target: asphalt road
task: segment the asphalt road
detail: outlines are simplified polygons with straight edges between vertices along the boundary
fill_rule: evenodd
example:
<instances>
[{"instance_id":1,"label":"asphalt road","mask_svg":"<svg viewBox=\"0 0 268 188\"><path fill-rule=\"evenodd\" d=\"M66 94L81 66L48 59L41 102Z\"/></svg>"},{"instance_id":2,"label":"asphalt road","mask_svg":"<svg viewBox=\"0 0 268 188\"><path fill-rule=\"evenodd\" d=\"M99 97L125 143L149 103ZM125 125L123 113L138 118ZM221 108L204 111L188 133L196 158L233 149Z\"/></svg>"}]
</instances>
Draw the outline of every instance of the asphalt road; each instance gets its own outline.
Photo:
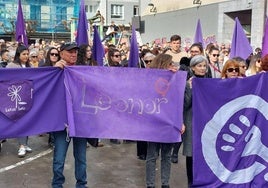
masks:
<instances>
[{"instance_id":1,"label":"asphalt road","mask_svg":"<svg viewBox=\"0 0 268 188\"><path fill-rule=\"evenodd\" d=\"M137 159L136 152L136 143L134 142L117 145L112 144L107 140L103 140L105 146L96 148L90 147L88 148L87 157L88 186L91 188L116 188L120 187L133 188L145 188L145 161ZM52 169L52 162L53 150L47 145L48 136L44 135L43 137L35 136L29 137L29 146L33 149L33 153L28 153L25 158L17 158L17 151L18 148L16 139L9 139L3 145L2 151L0 153L0 188L47 188L51 187ZM187 188L187 182L185 168L185 156L179 155L179 164L172 164L172 169L170 181L171 188ZM65 188L71 188L75 187L74 168L72 152L72 143L69 148L68 154L65 165L65 172L66 181L64 185ZM161 187L160 180L160 170L159 161L158 159L157 174L157 179L156 177L157 187Z\"/></svg>"}]
</instances>

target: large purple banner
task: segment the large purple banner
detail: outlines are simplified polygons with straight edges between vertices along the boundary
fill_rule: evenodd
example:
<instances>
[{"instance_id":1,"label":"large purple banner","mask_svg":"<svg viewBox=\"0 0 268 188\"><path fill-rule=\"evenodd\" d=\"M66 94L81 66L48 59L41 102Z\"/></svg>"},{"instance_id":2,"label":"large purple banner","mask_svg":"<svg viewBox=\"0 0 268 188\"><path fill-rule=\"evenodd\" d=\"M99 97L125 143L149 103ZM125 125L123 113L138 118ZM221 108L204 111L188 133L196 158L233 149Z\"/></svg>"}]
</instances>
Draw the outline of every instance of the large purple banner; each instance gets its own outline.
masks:
<instances>
[{"instance_id":1,"label":"large purple banner","mask_svg":"<svg viewBox=\"0 0 268 188\"><path fill-rule=\"evenodd\" d=\"M182 71L175 73L165 70L109 67L77 67L68 67L64 69L65 73L66 93L68 108L68 115L70 136L85 137L108 138L112 138L134 140L143 140L159 142L177 142L181 140L180 131L182 123L183 96L185 87L186 73Z\"/></svg>"},{"instance_id":2,"label":"large purple banner","mask_svg":"<svg viewBox=\"0 0 268 188\"><path fill-rule=\"evenodd\" d=\"M228 79L194 79L193 84L193 147L194 187L204 187L208 188L215 187L245 188L260 187L267 187L268 181L268 140L266 137L268 134L268 94L267 96L268 86L267 82L268 78L268 73L262 73L255 76L246 78Z\"/></svg>"},{"instance_id":3,"label":"large purple banner","mask_svg":"<svg viewBox=\"0 0 268 188\"><path fill-rule=\"evenodd\" d=\"M63 73L62 69L50 67L51 68L41 68L35 69L31 68L19 69L1 69L0 72L0 138L11 138L34 135L52 131L63 130L67 121L65 94L63 79Z\"/></svg>"}]
</instances>

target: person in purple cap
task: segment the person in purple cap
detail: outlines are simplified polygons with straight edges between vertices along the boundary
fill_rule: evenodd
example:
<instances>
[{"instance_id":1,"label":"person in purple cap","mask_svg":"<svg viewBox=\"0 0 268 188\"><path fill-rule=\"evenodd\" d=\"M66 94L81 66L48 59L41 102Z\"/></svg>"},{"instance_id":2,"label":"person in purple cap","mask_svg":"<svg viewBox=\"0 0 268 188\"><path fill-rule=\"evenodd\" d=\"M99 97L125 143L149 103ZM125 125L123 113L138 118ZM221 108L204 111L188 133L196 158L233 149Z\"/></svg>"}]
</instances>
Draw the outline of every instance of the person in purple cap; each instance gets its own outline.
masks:
<instances>
[{"instance_id":1,"label":"person in purple cap","mask_svg":"<svg viewBox=\"0 0 268 188\"><path fill-rule=\"evenodd\" d=\"M62 188L65 181L65 178L63 174L64 166L67 152L71 139L73 140L73 155L75 159L75 168L76 188L85 188L87 183L87 175L86 170L87 166L86 159L86 154L87 142L86 138L74 137L70 138L67 133L67 128L61 131L53 132L54 140L54 144L53 167L53 171L52 188ZM78 49L79 49L75 43L63 43L60 47L60 60L54 66L63 68L66 66L72 66L76 64L77 60Z\"/></svg>"}]
</instances>

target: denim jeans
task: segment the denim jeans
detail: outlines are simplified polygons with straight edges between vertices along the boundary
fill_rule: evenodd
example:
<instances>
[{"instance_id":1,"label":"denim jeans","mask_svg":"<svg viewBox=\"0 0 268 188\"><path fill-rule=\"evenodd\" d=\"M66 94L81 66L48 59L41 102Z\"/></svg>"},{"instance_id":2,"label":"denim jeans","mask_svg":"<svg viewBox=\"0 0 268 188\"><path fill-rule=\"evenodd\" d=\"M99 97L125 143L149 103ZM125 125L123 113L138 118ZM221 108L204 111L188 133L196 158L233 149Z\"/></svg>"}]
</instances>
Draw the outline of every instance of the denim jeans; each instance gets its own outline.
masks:
<instances>
[{"instance_id":1,"label":"denim jeans","mask_svg":"<svg viewBox=\"0 0 268 188\"><path fill-rule=\"evenodd\" d=\"M64 131L60 131L56 132L53 133L54 139L54 145L53 168L53 174L52 187L55 188L62 188L65 181L65 178L63 174L64 166L65 161L68 148L70 141L67 141L67 134L65 130ZM72 137L73 143L73 155L75 159L75 177L77 181L76 184L76 188L83 188L85 187L87 183L87 179L86 168L87 168L86 161L86 148L87 142L85 138Z\"/></svg>"},{"instance_id":2,"label":"denim jeans","mask_svg":"<svg viewBox=\"0 0 268 188\"><path fill-rule=\"evenodd\" d=\"M146 161L146 184L147 188L149 186L154 187L155 185L155 177L156 161L159 155L159 152L161 148L161 182L163 186L168 186L169 184L170 175L171 167L171 152L173 144L169 143L162 143L148 142L147 154Z\"/></svg>"}]
</instances>

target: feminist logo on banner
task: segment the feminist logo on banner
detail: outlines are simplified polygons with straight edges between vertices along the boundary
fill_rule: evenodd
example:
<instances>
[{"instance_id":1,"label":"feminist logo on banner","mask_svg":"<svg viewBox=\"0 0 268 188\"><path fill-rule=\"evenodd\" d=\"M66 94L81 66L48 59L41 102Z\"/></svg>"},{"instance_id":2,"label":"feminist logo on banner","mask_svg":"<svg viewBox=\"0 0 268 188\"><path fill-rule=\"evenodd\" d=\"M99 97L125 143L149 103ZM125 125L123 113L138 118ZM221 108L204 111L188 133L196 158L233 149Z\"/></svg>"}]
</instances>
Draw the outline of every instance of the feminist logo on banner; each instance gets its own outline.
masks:
<instances>
[{"instance_id":1,"label":"feminist logo on banner","mask_svg":"<svg viewBox=\"0 0 268 188\"><path fill-rule=\"evenodd\" d=\"M33 91L33 85L32 81L26 80L22 81L6 81L0 82L0 99L1 103L0 110L4 115L10 119L15 121L19 119L25 115L32 107L33 101L33 95L32 97Z\"/></svg>"},{"instance_id":2,"label":"feminist logo on banner","mask_svg":"<svg viewBox=\"0 0 268 188\"><path fill-rule=\"evenodd\" d=\"M268 141L264 138L268 133L267 123L268 117L268 97L265 92L268 88L264 82L267 78L268 74L261 74L253 77L221 80L194 80L193 87L194 88L193 95L193 112L193 134L194 142L193 146L194 156L194 186L199 187L250 187L254 184L254 187L266 187L268 182L268 172L267 168L268 160ZM201 109L208 105L207 110ZM247 85L243 84L247 81Z\"/></svg>"}]
</instances>

